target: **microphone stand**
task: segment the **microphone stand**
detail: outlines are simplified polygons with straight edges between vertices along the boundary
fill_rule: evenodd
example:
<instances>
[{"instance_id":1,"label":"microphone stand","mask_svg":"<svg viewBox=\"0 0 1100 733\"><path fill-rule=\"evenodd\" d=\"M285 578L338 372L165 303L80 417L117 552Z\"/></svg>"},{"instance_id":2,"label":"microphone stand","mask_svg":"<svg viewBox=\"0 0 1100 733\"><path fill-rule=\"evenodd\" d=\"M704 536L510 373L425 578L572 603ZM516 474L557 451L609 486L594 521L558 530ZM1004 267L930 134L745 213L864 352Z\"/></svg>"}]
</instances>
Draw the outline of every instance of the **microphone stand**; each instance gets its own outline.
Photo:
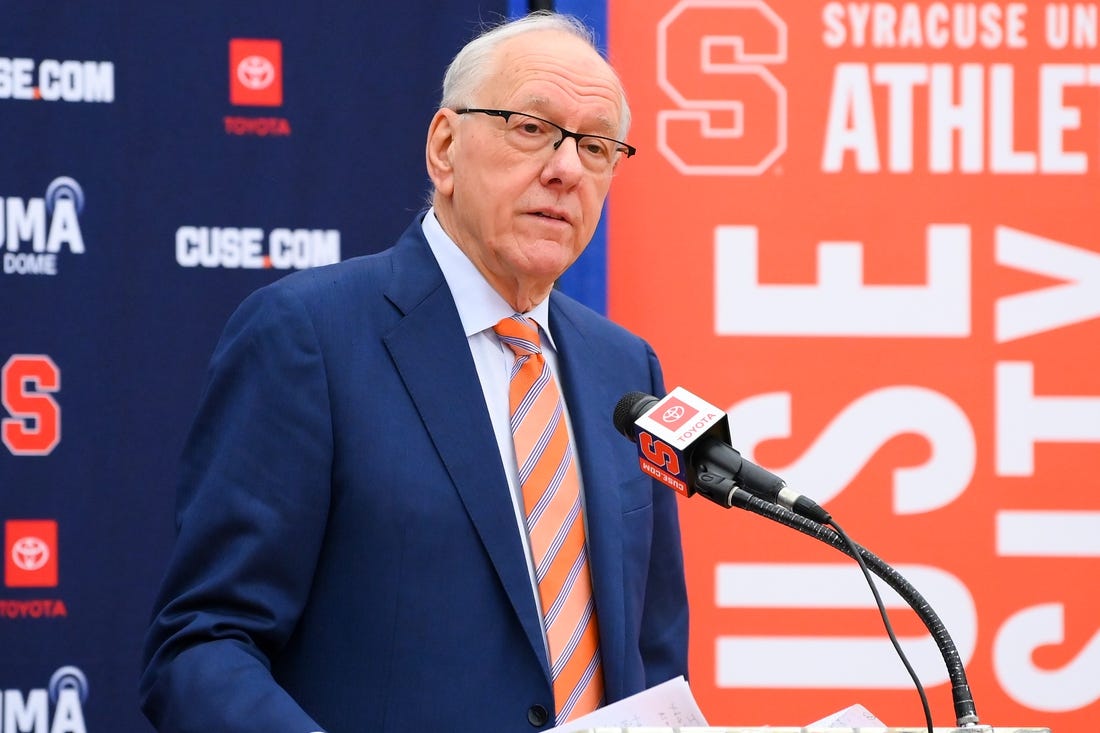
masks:
<instances>
[{"instance_id":1,"label":"microphone stand","mask_svg":"<svg viewBox=\"0 0 1100 733\"><path fill-rule=\"evenodd\" d=\"M916 613L934 640L944 660L951 683L957 727L972 727L980 725L978 719L963 665L956 646L942 621L921 594L893 568L867 549L856 545L861 556L870 570L897 592ZM759 498L737 486L733 480L717 474L702 472L697 477L695 489L710 500L727 508L736 506L794 529L827 544L855 559L855 553L835 530L795 513L782 506Z\"/></svg>"}]
</instances>

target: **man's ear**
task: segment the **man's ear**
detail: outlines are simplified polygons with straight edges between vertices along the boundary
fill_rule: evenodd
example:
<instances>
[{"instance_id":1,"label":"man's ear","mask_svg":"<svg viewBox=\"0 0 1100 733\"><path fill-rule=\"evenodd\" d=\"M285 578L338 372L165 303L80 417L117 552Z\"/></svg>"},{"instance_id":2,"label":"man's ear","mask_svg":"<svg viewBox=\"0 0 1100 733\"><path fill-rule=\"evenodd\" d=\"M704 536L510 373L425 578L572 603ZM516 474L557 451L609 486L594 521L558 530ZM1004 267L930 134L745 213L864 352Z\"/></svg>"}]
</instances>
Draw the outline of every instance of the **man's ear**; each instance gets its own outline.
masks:
<instances>
[{"instance_id":1,"label":"man's ear","mask_svg":"<svg viewBox=\"0 0 1100 733\"><path fill-rule=\"evenodd\" d=\"M429 127L426 144L426 167L437 193L446 196L453 195L453 155L456 142L454 132L454 123L457 116L451 109L440 109L435 113Z\"/></svg>"}]
</instances>

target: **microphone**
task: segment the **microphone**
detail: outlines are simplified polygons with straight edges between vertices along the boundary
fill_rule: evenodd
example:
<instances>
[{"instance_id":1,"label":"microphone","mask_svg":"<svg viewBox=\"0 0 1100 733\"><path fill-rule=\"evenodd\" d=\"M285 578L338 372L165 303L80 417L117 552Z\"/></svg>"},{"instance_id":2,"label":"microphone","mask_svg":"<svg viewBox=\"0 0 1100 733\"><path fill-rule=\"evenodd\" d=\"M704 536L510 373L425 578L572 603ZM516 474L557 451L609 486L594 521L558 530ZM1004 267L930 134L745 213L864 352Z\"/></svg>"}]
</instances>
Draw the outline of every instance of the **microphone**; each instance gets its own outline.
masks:
<instances>
[{"instance_id":1,"label":"microphone","mask_svg":"<svg viewBox=\"0 0 1100 733\"><path fill-rule=\"evenodd\" d=\"M619 432L638 445L640 466L643 471L686 497L690 497L697 492L726 508L733 506L732 488L739 488L763 500L780 505L800 515L820 523L828 523L832 516L815 502L790 488L782 478L744 458L731 444L728 418L723 410L706 402L682 387L677 387L662 399L637 391L624 394L614 409L613 422ZM734 486L713 482L698 482L700 474L714 474L732 480Z\"/></svg>"},{"instance_id":2,"label":"microphone","mask_svg":"<svg viewBox=\"0 0 1100 733\"><path fill-rule=\"evenodd\" d=\"M616 430L638 445L640 469L688 498L696 492L725 508L736 506L795 529L830 545L856 559L871 587L890 638L920 694L929 733L934 730L924 690L897 641L869 572L873 571L899 593L921 619L940 650L950 678L957 723L960 728L979 725L963 662L945 626L924 598L899 573L865 548L855 544L821 506L789 488L784 480L744 458L730 444L728 420L725 412L678 386L662 400L642 392L629 392L618 401L612 417Z\"/></svg>"},{"instance_id":3,"label":"microphone","mask_svg":"<svg viewBox=\"0 0 1100 733\"><path fill-rule=\"evenodd\" d=\"M966 678L966 671L954 642L930 604L900 574L868 550L853 543L828 512L812 500L793 490L777 475L744 458L729 443L729 421L725 412L678 386L661 400L644 392L629 392L619 399L612 418L617 431L638 444L638 462L642 471L687 497L697 492L726 509L734 505L799 530L855 558L867 578L892 642L921 695L928 733L933 733L932 716L921 684L895 637L867 566L901 595L920 618L938 646L950 677L958 727L978 726L978 717Z\"/></svg>"}]
</instances>

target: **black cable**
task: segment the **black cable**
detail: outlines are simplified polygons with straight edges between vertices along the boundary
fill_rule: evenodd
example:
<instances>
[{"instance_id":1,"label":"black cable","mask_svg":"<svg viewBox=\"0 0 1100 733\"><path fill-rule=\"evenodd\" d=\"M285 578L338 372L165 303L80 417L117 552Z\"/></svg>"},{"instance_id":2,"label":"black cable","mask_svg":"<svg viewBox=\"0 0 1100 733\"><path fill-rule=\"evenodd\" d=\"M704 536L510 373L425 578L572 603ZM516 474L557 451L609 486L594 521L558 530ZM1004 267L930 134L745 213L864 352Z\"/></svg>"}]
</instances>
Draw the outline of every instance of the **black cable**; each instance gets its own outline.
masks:
<instances>
[{"instance_id":1,"label":"black cable","mask_svg":"<svg viewBox=\"0 0 1100 733\"><path fill-rule=\"evenodd\" d=\"M864 549L855 544L838 523L831 518L828 523L837 533L851 551L847 553L854 558L859 566L873 595L889 639L916 688L920 698L928 733L933 733L933 724L929 704L924 688L901 647L888 616L886 609L871 575L863 558Z\"/></svg>"}]
</instances>

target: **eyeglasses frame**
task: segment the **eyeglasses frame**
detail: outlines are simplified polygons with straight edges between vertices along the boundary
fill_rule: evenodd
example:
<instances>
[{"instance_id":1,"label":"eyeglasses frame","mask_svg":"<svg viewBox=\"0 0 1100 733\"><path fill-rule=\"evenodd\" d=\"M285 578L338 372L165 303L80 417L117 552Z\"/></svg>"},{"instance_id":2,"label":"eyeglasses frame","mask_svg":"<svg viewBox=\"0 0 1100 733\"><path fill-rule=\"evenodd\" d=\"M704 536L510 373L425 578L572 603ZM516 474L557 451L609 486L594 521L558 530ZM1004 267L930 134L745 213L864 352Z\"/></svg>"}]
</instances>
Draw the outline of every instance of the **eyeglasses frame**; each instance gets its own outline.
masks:
<instances>
[{"instance_id":1,"label":"eyeglasses frame","mask_svg":"<svg viewBox=\"0 0 1100 733\"><path fill-rule=\"evenodd\" d=\"M557 129L562 133L562 137L553 145L553 149L557 150L567 137L574 139L579 147L582 138L589 137L610 141L621 147L620 152L627 158L632 157L637 151L636 147L617 139L606 136L590 133L582 133L569 130L551 121L526 112L521 112L513 110L489 109L485 108L460 108L453 111L457 114L479 113L502 118L507 122L512 115L523 115L547 124Z\"/></svg>"}]
</instances>

